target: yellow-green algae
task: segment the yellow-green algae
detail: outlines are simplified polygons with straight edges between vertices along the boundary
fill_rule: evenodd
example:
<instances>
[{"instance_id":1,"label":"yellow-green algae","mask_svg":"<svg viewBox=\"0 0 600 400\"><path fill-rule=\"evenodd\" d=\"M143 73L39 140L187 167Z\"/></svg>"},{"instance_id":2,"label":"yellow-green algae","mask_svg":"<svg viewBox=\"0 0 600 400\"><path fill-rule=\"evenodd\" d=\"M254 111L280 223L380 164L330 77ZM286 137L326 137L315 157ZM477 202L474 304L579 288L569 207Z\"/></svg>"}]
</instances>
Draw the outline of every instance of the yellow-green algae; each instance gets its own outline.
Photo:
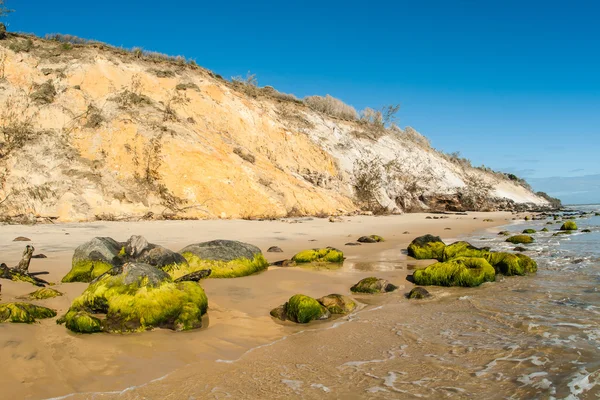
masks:
<instances>
[{"instance_id":1,"label":"yellow-green algae","mask_svg":"<svg viewBox=\"0 0 600 400\"><path fill-rule=\"evenodd\" d=\"M509 237L506 241L515 244L529 244L534 242L534 240L531 236L520 234L521 235L517 235Z\"/></svg>"},{"instance_id":2,"label":"yellow-green algae","mask_svg":"<svg viewBox=\"0 0 600 400\"><path fill-rule=\"evenodd\" d=\"M301 294L296 294L290 298L285 308L287 317L291 320L298 323L307 323L313 320L324 319L329 318L329 311L315 299Z\"/></svg>"},{"instance_id":3,"label":"yellow-green algae","mask_svg":"<svg viewBox=\"0 0 600 400\"><path fill-rule=\"evenodd\" d=\"M578 228L575 222L573 221L568 221L564 223L560 228L561 231L566 231L577 230Z\"/></svg>"},{"instance_id":4,"label":"yellow-green algae","mask_svg":"<svg viewBox=\"0 0 600 400\"><path fill-rule=\"evenodd\" d=\"M464 241L460 241L449 245L444 248L442 258L437 261L446 261L454 258L463 257L475 257L486 258L490 252L488 249L483 249L472 246L470 243Z\"/></svg>"},{"instance_id":5,"label":"yellow-green algae","mask_svg":"<svg viewBox=\"0 0 600 400\"><path fill-rule=\"evenodd\" d=\"M530 229L526 229L521 232L524 234L532 234L536 233L536 230L534 229L528 228Z\"/></svg>"},{"instance_id":6,"label":"yellow-green algae","mask_svg":"<svg viewBox=\"0 0 600 400\"><path fill-rule=\"evenodd\" d=\"M98 261L86 260L73 261L72 268L67 275L62 278L62 283L77 282L90 282L114 267L113 265L107 262L99 260Z\"/></svg>"},{"instance_id":7,"label":"yellow-green algae","mask_svg":"<svg viewBox=\"0 0 600 400\"><path fill-rule=\"evenodd\" d=\"M61 296L64 294L52 288L41 288L27 295L27 298L32 299L39 300L52 298L56 297Z\"/></svg>"},{"instance_id":8,"label":"yellow-green algae","mask_svg":"<svg viewBox=\"0 0 600 400\"><path fill-rule=\"evenodd\" d=\"M187 261L189 266L177 264L163 268L173 279L175 279L193 272L206 269L212 269L209 278L231 278L247 276L259 272L268 268L269 264L262 254L258 253L254 255L253 259L240 258L229 261L202 259L191 252L185 252L181 254Z\"/></svg>"},{"instance_id":9,"label":"yellow-green algae","mask_svg":"<svg viewBox=\"0 0 600 400\"><path fill-rule=\"evenodd\" d=\"M106 313L106 319L101 322L102 330L110 332L128 332L141 331L156 327L162 327L177 330L185 330L201 327L201 316L206 313L208 305L207 297L201 286L195 282L184 282L174 283L167 275L159 282L152 283L147 276L140 276L134 282L126 283L123 275L112 276L107 274L92 284L77 298L73 302L68 312L61 320L68 328L77 332L86 333L90 332L89 326L93 327L92 331L97 331L98 322L89 314L100 313Z\"/></svg>"},{"instance_id":10,"label":"yellow-green algae","mask_svg":"<svg viewBox=\"0 0 600 400\"><path fill-rule=\"evenodd\" d=\"M431 265L424 269L416 270L413 275L414 280L417 285L459 286L474 287L486 282L490 282L495 280L495 271L485 258L469 257L460 257L444 262L439 262Z\"/></svg>"},{"instance_id":11,"label":"yellow-green algae","mask_svg":"<svg viewBox=\"0 0 600 400\"><path fill-rule=\"evenodd\" d=\"M38 319L51 318L56 316L56 312L53 310L48 308L27 303L17 302L0 304L0 322L25 323L34 323Z\"/></svg>"},{"instance_id":12,"label":"yellow-green algae","mask_svg":"<svg viewBox=\"0 0 600 400\"><path fill-rule=\"evenodd\" d=\"M537 263L528 256L521 254L514 254L503 252L491 252L487 258L488 262L494 267L497 273L500 273L506 276L521 275L519 276L525 275L528 273L535 273L537 270Z\"/></svg>"},{"instance_id":13,"label":"yellow-green algae","mask_svg":"<svg viewBox=\"0 0 600 400\"><path fill-rule=\"evenodd\" d=\"M443 252L446 245L439 237L428 234L417 238L412 241L408 247L408 255L416 259L436 259L441 260L443 256Z\"/></svg>"},{"instance_id":14,"label":"yellow-green algae","mask_svg":"<svg viewBox=\"0 0 600 400\"><path fill-rule=\"evenodd\" d=\"M292 257L292 261L298 264L309 263L342 263L344 259L343 253L336 249L328 247L328 248L305 250L298 253Z\"/></svg>"},{"instance_id":15,"label":"yellow-green algae","mask_svg":"<svg viewBox=\"0 0 600 400\"><path fill-rule=\"evenodd\" d=\"M397 289L398 287L390 283L386 280L375 277L368 277L361 280L350 288L351 292L358 293L365 293L370 294L391 292Z\"/></svg>"},{"instance_id":16,"label":"yellow-green algae","mask_svg":"<svg viewBox=\"0 0 600 400\"><path fill-rule=\"evenodd\" d=\"M65 323L66 327L70 330L74 332L81 333L94 333L102 331L102 323L100 319L92 315L85 311L68 311L66 315L57 320L57 323L60 324Z\"/></svg>"}]
</instances>

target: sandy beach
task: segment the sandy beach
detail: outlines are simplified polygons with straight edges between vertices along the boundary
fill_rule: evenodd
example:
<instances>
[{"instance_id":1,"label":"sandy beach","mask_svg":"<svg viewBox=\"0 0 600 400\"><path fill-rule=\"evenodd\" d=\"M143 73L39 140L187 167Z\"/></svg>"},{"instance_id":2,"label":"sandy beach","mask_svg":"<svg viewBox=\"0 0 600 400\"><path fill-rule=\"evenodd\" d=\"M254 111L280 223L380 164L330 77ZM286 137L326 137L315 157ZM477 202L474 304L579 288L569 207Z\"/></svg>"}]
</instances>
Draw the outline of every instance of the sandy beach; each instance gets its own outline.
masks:
<instances>
[{"instance_id":1,"label":"sandy beach","mask_svg":"<svg viewBox=\"0 0 600 400\"><path fill-rule=\"evenodd\" d=\"M261 248L270 262L288 258L300 250L315 247L333 246L343 250L346 257L343 268L335 270L271 267L268 271L248 277L231 279L209 279L202 282L209 299L209 310L203 329L181 333L163 330L125 335L78 335L71 333L51 319L32 325L0 324L0 359L9 361L0 377L1 398L44 399L76 393L117 391L144 384L168 374L179 374L203 363L202 378L218 383L228 369L240 369L239 364L225 363L215 360L236 360L243 356L243 362L252 363L262 351L258 350L245 354L248 350L280 340L303 330L319 329L318 336L328 335L326 328L338 322L312 323L307 326L275 322L269 315L269 311L297 293L318 297L331 293L350 294L349 287L364 277L375 275L387 279L401 287L392 295L372 296L357 296L364 312L377 309L377 305L390 302L403 310L404 295L413 286L406 278L417 265L426 265L427 261L409 261L403 251L413 238L426 233L438 234L447 240L509 222L514 216L509 213L469 213L469 215L431 215L441 219L426 219L427 214L377 217L363 216L342 218L342 222L331 223L326 219L312 218L272 221L219 220L209 221L173 221L126 223L112 222L0 227L0 252L3 261L9 265L17 263L25 243L11 241L20 235L29 238L37 253L44 253L49 258L32 260L30 271L49 271L43 278L57 283L70 269L73 250L80 244L97 236L108 236L123 241L134 234L141 234L152 242L176 251L188 244L220 238L249 242ZM67 310L72 300L88 286L84 283L58 284L54 287L66 295L38 303L58 310L59 317ZM32 285L2 280L2 302L11 301L32 291ZM387 240L382 243L344 246L361 235L379 234ZM294 349L312 348L311 340L297 336L301 343L293 345ZM269 246L280 246L284 253L265 253ZM358 352L372 352L368 342Z\"/></svg>"}]
</instances>

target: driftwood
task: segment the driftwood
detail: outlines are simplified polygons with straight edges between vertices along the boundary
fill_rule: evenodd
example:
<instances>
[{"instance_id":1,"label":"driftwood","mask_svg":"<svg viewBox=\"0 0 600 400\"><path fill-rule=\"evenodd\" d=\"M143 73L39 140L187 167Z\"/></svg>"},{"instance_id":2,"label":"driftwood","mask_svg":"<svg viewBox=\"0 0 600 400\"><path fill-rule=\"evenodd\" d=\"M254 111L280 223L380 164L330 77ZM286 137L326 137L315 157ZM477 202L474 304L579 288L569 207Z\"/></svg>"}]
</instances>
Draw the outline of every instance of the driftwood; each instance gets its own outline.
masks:
<instances>
[{"instance_id":1,"label":"driftwood","mask_svg":"<svg viewBox=\"0 0 600 400\"><path fill-rule=\"evenodd\" d=\"M193 281L197 282L198 281L209 276L212 272L211 269L203 269L205 270L201 270L193 272L176 279L174 282Z\"/></svg>"},{"instance_id":2,"label":"driftwood","mask_svg":"<svg viewBox=\"0 0 600 400\"><path fill-rule=\"evenodd\" d=\"M33 246L29 245L27 245L24 252L23 253L22 258L19 263L14 269L22 273L28 273L31 257L32 259L33 251L35 250Z\"/></svg>"},{"instance_id":3,"label":"driftwood","mask_svg":"<svg viewBox=\"0 0 600 400\"><path fill-rule=\"evenodd\" d=\"M43 287L49 284L48 282L35 276L35 275L44 274L44 272L30 273L28 271L30 263L34 250L33 246L27 245L23 254L22 258L19 263L15 268L10 268L4 263L0 264L0 278L8 280L29 282L37 286Z\"/></svg>"}]
</instances>

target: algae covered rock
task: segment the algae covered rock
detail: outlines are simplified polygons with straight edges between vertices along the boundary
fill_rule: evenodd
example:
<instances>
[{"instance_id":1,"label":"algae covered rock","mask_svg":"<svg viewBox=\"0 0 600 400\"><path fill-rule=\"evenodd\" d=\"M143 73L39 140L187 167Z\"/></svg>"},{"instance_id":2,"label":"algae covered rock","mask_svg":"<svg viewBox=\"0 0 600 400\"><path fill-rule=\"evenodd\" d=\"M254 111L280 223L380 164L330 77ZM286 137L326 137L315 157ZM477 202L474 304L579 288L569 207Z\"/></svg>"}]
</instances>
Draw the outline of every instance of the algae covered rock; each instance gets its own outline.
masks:
<instances>
[{"instance_id":1,"label":"algae covered rock","mask_svg":"<svg viewBox=\"0 0 600 400\"><path fill-rule=\"evenodd\" d=\"M357 305L350 297L338 294L331 294L320 298L316 300L325 307L332 314L347 314L351 312L355 309Z\"/></svg>"},{"instance_id":2,"label":"algae covered rock","mask_svg":"<svg viewBox=\"0 0 600 400\"><path fill-rule=\"evenodd\" d=\"M88 288L78 297L73 302L67 313L59 321L75 332L88 333L101 331L112 332L131 332L147 330L155 327L172 329L178 331L199 328L202 324L202 316L207 312L208 302L202 286L195 282L174 282L167 273L149 264L137 263L128 263L120 267L115 268L90 284ZM94 314L107 314L104 319L97 318Z\"/></svg>"},{"instance_id":3,"label":"algae covered rock","mask_svg":"<svg viewBox=\"0 0 600 400\"><path fill-rule=\"evenodd\" d=\"M189 245L178 252L187 260L189 266L169 273L175 278L200 270L209 269L212 271L210 278L227 278L240 277L250 275L268 268L268 263L264 257L260 249L253 245L237 241L223 240L216 240Z\"/></svg>"},{"instance_id":4,"label":"algae covered rock","mask_svg":"<svg viewBox=\"0 0 600 400\"><path fill-rule=\"evenodd\" d=\"M564 223L560 228L561 231L567 231L576 230L578 229L577 224L573 221L568 221Z\"/></svg>"},{"instance_id":5,"label":"algae covered rock","mask_svg":"<svg viewBox=\"0 0 600 400\"><path fill-rule=\"evenodd\" d=\"M32 300L40 300L52 298L56 297L61 296L64 294L52 288L41 288L25 296L25 298Z\"/></svg>"},{"instance_id":6,"label":"algae covered rock","mask_svg":"<svg viewBox=\"0 0 600 400\"><path fill-rule=\"evenodd\" d=\"M423 236L418 237L411 242L407 249L408 255L416 259L436 259L441 260L443 256L443 252L445 247L445 244L440 237L428 234Z\"/></svg>"},{"instance_id":7,"label":"algae covered rock","mask_svg":"<svg viewBox=\"0 0 600 400\"><path fill-rule=\"evenodd\" d=\"M536 233L536 230L534 229L528 228L530 229L526 229L521 232L524 234L532 234Z\"/></svg>"},{"instance_id":8,"label":"algae covered rock","mask_svg":"<svg viewBox=\"0 0 600 400\"><path fill-rule=\"evenodd\" d=\"M497 234L500 236L509 236L512 234L508 231L501 231Z\"/></svg>"},{"instance_id":9,"label":"algae covered rock","mask_svg":"<svg viewBox=\"0 0 600 400\"><path fill-rule=\"evenodd\" d=\"M410 299L424 299L432 296L431 295L425 288L420 287L416 287L411 290L407 296Z\"/></svg>"},{"instance_id":10,"label":"algae covered rock","mask_svg":"<svg viewBox=\"0 0 600 400\"><path fill-rule=\"evenodd\" d=\"M150 243L140 235L134 235L126 242L118 242L108 237L97 237L77 247L73 256L71 271L63 278L61 282L90 282L111 269L129 262L136 262L148 264L167 271L187 268L187 262L183 256L161 246Z\"/></svg>"},{"instance_id":11,"label":"algae covered rock","mask_svg":"<svg viewBox=\"0 0 600 400\"><path fill-rule=\"evenodd\" d=\"M506 241L515 244L529 244L534 242L534 240L531 236L520 234L522 235L517 235L509 237Z\"/></svg>"},{"instance_id":12,"label":"algae covered rock","mask_svg":"<svg viewBox=\"0 0 600 400\"><path fill-rule=\"evenodd\" d=\"M72 260L72 267L70 271L62 280L62 282L90 282L114 267L113 263L124 245L109 237L96 237L76 248Z\"/></svg>"},{"instance_id":13,"label":"algae covered rock","mask_svg":"<svg viewBox=\"0 0 600 400\"><path fill-rule=\"evenodd\" d=\"M416 284L421 285L456 286L474 287L486 282L490 282L495 280L495 270L486 259L473 257L460 257L444 262L439 262L420 270L416 270L413 275L414 280Z\"/></svg>"},{"instance_id":14,"label":"algae covered rock","mask_svg":"<svg viewBox=\"0 0 600 400\"><path fill-rule=\"evenodd\" d=\"M491 252L487 259L497 272L506 276L520 275L521 276L530 273L535 273L537 270L537 263L528 256L521 254L514 254L503 252Z\"/></svg>"},{"instance_id":15,"label":"algae covered rock","mask_svg":"<svg viewBox=\"0 0 600 400\"><path fill-rule=\"evenodd\" d=\"M357 241L361 243L372 243L383 242L384 240L384 238L380 236L376 235L371 235L369 236L364 236L360 237Z\"/></svg>"},{"instance_id":16,"label":"algae covered rock","mask_svg":"<svg viewBox=\"0 0 600 400\"><path fill-rule=\"evenodd\" d=\"M465 241L460 241L451 244L447 246L443 249L443 253L441 261L446 261L454 258L461 257L479 257L486 258L489 253L489 248L478 248Z\"/></svg>"},{"instance_id":17,"label":"algae covered rock","mask_svg":"<svg viewBox=\"0 0 600 400\"><path fill-rule=\"evenodd\" d=\"M8 303L0 304L0 322L25 323L34 323L37 319L51 318L56 316L56 312L53 310L48 308L27 303L14 302L12 303Z\"/></svg>"},{"instance_id":18,"label":"algae covered rock","mask_svg":"<svg viewBox=\"0 0 600 400\"><path fill-rule=\"evenodd\" d=\"M540 230L542 231L540 232L549 232L548 228L544 228Z\"/></svg>"},{"instance_id":19,"label":"algae covered rock","mask_svg":"<svg viewBox=\"0 0 600 400\"><path fill-rule=\"evenodd\" d=\"M285 309L287 318L292 321L299 323L307 323L314 320L321 320L328 319L332 314L321 304L316 299L300 294L292 296L286 304Z\"/></svg>"},{"instance_id":20,"label":"algae covered rock","mask_svg":"<svg viewBox=\"0 0 600 400\"><path fill-rule=\"evenodd\" d=\"M331 247L315 249L301 251L292 257L292 261L298 264L311 263L342 263L344 260L343 252Z\"/></svg>"},{"instance_id":21,"label":"algae covered rock","mask_svg":"<svg viewBox=\"0 0 600 400\"><path fill-rule=\"evenodd\" d=\"M350 291L357 293L365 293L370 294L391 292L399 288L386 280L373 277L369 277L363 279L353 286L351 287Z\"/></svg>"}]
</instances>

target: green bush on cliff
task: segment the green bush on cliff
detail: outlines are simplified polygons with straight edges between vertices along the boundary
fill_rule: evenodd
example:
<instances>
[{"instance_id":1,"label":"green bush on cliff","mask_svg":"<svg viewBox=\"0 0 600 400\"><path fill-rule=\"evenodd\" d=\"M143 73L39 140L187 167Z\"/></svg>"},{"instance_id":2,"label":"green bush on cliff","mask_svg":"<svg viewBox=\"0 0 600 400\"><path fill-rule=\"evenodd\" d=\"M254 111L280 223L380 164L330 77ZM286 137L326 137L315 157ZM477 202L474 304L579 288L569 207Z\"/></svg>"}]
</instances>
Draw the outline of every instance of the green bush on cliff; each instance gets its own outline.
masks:
<instances>
[{"instance_id":1,"label":"green bush on cliff","mask_svg":"<svg viewBox=\"0 0 600 400\"><path fill-rule=\"evenodd\" d=\"M495 270L484 258L466 257L460 257L444 262L439 262L431 265L424 269L416 270L413 275L414 280L416 284L421 285L456 286L460 286L471 287L478 286L485 282L490 282L495 280Z\"/></svg>"},{"instance_id":2,"label":"green bush on cliff","mask_svg":"<svg viewBox=\"0 0 600 400\"><path fill-rule=\"evenodd\" d=\"M578 229L577 224L573 221L567 221L561 226L560 230L563 231L567 231L576 230Z\"/></svg>"}]
</instances>

